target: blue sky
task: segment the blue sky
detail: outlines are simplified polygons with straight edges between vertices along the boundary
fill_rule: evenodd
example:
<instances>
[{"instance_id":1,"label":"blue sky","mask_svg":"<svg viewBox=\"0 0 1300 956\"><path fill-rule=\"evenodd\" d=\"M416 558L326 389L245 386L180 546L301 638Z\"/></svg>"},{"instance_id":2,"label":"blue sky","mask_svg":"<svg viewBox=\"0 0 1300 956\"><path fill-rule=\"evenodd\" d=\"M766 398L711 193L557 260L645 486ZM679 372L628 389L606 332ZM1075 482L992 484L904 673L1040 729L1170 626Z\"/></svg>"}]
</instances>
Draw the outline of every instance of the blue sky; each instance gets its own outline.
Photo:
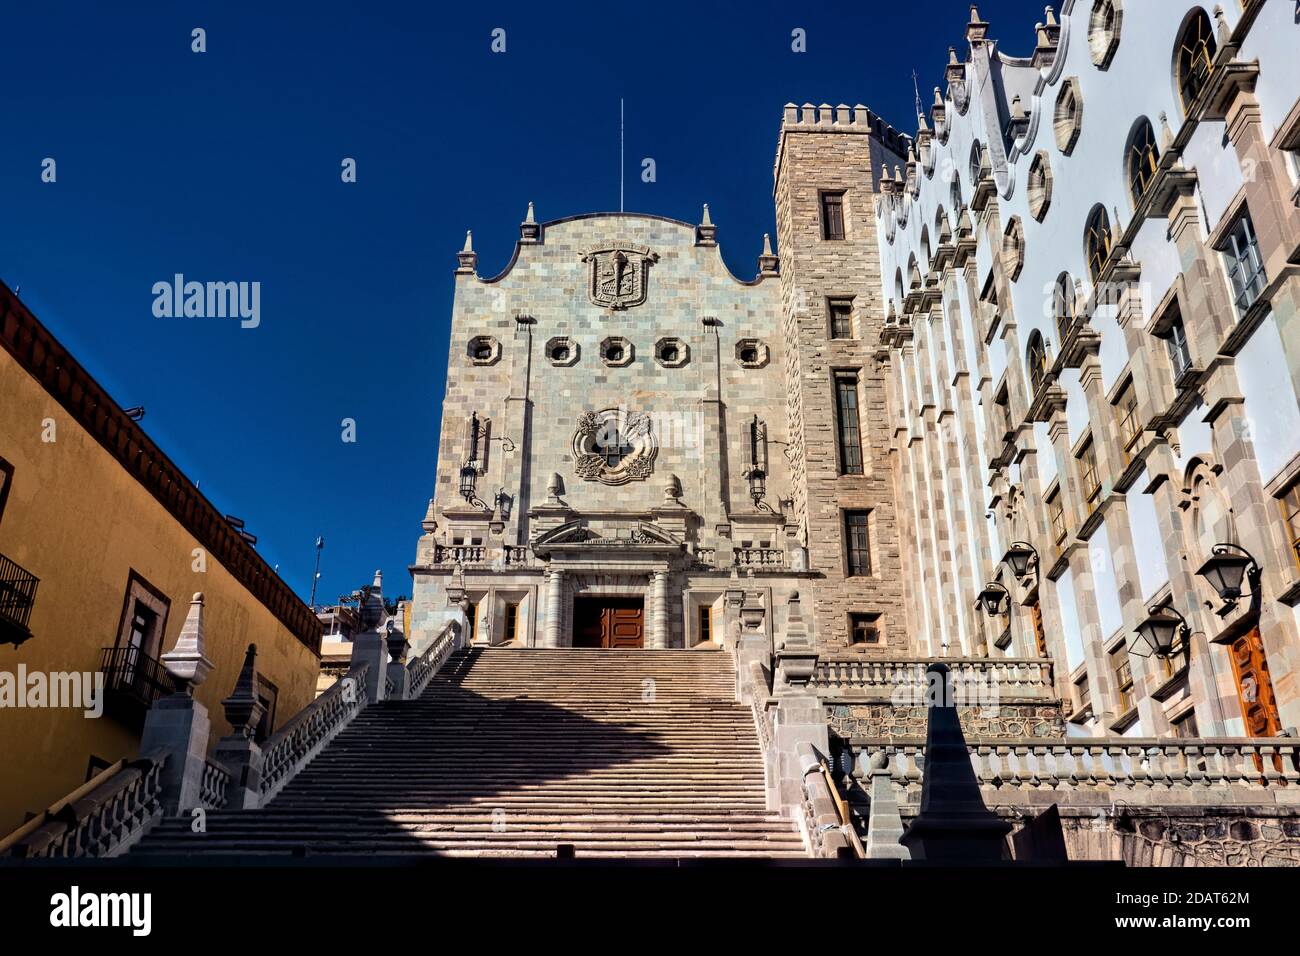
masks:
<instances>
[{"instance_id":1,"label":"blue sky","mask_svg":"<svg viewBox=\"0 0 1300 956\"><path fill-rule=\"evenodd\" d=\"M907 132L914 128L912 70L928 105L950 45L962 43L968 3L931 0L923 4L454 4L194 2L6 4L0 22L5 41L4 134L0 141L0 275L123 406L145 405L144 427L222 511L244 517L263 555L305 599L310 591L316 535L326 538L318 600L329 601L383 569L387 594L410 593L408 570L433 481L456 251L472 227L482 275L495 275L509 259L529 199L542 220L619 206L619 97L626 99L626 208L694 221L708 201L724 255L736 274L752 275L764 232L775 233L770 177L784 102L864 103ZM151 287L178 273L194 280L261 282L261 325L243 330L235 319L155 318ZM1028 54L1042 3L1003 0L978 5L1008 53ZM357 183L340 182L343 157L357 160ZM41 163L49 156L57 162L57 182L41 183ZM655 158L657 182L640 182L641 158ZM207 53L190 52L194 27L207 31ZM807 53L790 51L795 27L807 32ZM490 52L491 32L505 29L506 53ZM356 443L341 441L343 418L357 421Z\"/></svg>"}]
</instances>

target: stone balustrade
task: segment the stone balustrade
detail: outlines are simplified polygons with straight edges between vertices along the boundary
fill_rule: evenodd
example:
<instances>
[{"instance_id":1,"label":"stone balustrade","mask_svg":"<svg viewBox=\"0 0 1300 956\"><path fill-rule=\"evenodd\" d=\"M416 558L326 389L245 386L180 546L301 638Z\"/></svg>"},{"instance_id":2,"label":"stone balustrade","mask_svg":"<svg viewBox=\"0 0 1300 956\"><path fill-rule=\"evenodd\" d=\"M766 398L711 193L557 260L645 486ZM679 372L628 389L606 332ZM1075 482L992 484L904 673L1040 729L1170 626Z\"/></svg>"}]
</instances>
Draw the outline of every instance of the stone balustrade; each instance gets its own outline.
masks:
<instances>
[{"instance_id":1,"label":"stone balustrade","mask_svg":"<svg viewBox=\"0 0 1300 956\"><path fill-rule=\"evenodd\" d=\"M118 762L0 841L0 855L24 858L58 858L107 857L119 854L136 842L163 813L162 770L168 758L160 757Z\"/></svg>"},{"instance_id":2,"label":"stone balustrade","mask_svg":"<svg viewBox=\"0 0 1300 956\"><path fill-rule=\"evenodd\" d=\"M928 688L927 666L937 660L948 665L956 702L960 705L990 706L1004 701L1047 701L1056 699L1052 661L1041 659L985 658L920 658L908 659L830 658L819 656L809 688L820 697L887 701L900 705L926 705Z\"/></svg>"},{"instance_id":3,"label":"stone balustrade","mask_svg":"<svg viewBox=\"0 0 1300 956\"><path fill-rule=\"evenodd\" d=\"M457 622L449 622L422 653L406 665L410 676L408 695L411 699L419 696L432 678L458 646L459 626Z\"/></svg>"},{"instance_id":4,"label":"stone balustrade","mask_svg":"<svg viewBox=\"0 0 1300 956\"><path fill-rule=\"evenodd\" d=\"M262 745L261 803L265 804L343 728L367 705L369 697L367 692L369 664L362 664L304 708Z\"/></svg>"},{"instance_id":5,"label":"stone balustrade","mask_svg":"<svg viewBox=\"0 0 1300 956\"><path fill-rule=\"evenodd\" d=\"M1206 804L1251 803L1300 805L1300 741L1290 738L1072 738L1050 741L1040 739L968 741L973 767L989 805L1044 804L1067 800L1070 806L1088 805L1109 806L1118 802L1137 804ZM924 769L924 741L849 740L855 759L854 778L865 781L872 757L883 754L902 803L919 803Z\"/></svg>"},{"instance_id":6,"label":"stone balustrade","mask_svg":"<svg viewBox=\"0 0 1300 956\"><path fill-rule=\"evenodd\" d=\"M204 767L200 788L200 806L206 809L224 809L228 804L227 787L232 776L229 770L218 762L209 757Z\"/></svg>"},{"instance_id":7,"label":"stone balustrade","mask_svg":"<svg viewBox=\"0 0 1300 956\"><path fill-rule=\"evenodd\" d=\"M467 565L483 565L488 563L488 549L481 545L436 545L434 551L434 565L452 564Z\"/></svg>"},{"instance_id":8,"label":"stone balustrade","mask_svg":"<svg viewBox=\"0 0 1300 956\"><path fill-rule=\"evenodd\" d=\"M782 549L771 548L741 547L733 549L733 558L735 566L744 567L784 567L786 563L785 553Z\"/></svg>"}]
</instances>

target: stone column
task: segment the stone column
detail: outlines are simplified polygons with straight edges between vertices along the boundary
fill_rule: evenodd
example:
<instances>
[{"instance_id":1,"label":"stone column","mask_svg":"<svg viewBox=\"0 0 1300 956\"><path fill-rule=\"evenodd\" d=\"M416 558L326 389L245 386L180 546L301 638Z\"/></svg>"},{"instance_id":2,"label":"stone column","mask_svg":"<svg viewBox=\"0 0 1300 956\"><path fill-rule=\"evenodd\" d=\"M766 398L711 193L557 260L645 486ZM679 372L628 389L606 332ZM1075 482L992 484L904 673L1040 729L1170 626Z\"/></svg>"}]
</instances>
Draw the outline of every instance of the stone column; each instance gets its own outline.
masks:
<instances>
[{"instance_id":1,"label":"stone column","mask_svg":"<svg viewBox=\"0 0 1300 956\"><path fill-rule=\"evenodd\" d=\"M557 648L561 646L562 609L563 591L563 572L557 568L550 568L546 573L546 608L547 612L545 632L542 646L549 648Z\"/></svg>"},{"instance_id":2,"label":"stone column","mask_svg":"<svg viewBox=\"0 0 1300 956\"><path fill-rule=\"evenodd\" d=\"M668 613L667 596L668 572L664 570L657 570L651 573L650 589L651 615L647 646L652 649L666 649L668 645Z\"/></svg>"}]
</instances>

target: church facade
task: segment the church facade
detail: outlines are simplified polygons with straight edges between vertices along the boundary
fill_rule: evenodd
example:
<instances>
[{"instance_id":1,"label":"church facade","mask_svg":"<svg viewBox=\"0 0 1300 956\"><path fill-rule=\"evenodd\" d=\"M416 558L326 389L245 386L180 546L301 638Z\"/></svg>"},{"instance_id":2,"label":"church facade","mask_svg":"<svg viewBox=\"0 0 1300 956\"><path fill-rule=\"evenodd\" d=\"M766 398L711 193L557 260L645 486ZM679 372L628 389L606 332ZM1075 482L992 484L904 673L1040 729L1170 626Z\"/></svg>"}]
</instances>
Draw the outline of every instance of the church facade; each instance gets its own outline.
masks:
<instances>
[{"instance_id":1,"label":"church facade","mask_svg":"<svg viewBox=\"0 0 1300 956\"><path fill-rule=\"evenodd\" d=\"M725 644L737 634L742 615L762 615L764 632L778 635L792 594L812 610L815 639L865 654L897 653L907 642L884 410L884 381L874 361L880 331L879 284L862 264L875 261L874 168L902 158L906 140L863 107L845 108L823 127L791 117L781 130L775 188L782 259L765 243L754 279L735 278L722 260L707 206L698 225L640 214L604 213L537 223L530 205L513 258L500 276L481 277L469 236L459 262L436 482L413 567L412 638L417 648L451 618L462 617L473 641L483 644L676 648Z\"/></svg>"}]
</instances>

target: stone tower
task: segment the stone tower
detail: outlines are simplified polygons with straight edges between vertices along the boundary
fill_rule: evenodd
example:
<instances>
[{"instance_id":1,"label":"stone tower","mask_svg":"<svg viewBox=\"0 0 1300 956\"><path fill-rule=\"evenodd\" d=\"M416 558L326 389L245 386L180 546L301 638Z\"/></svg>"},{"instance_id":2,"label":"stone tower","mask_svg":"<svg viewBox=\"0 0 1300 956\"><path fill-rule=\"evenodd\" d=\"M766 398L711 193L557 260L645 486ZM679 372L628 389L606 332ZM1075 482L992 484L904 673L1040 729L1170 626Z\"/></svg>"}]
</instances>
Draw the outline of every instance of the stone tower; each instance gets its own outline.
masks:
<instances>
[{"instance_id":1,"label":"stone tower","mask_svg":"<svg viewBox=\"0 0 1300 956\"><path fill-rule=\"evenodd\" d=\"M810 568L821 575L812 588L817 641L824 646L856 644L863 653L897 654L908 646L909 623L904 619L903 582L890 455L891 436L886 416L886 371L877 363L883 317L875 207L879 170L904 164L910 142L864 107L786 104L773 177L779 242L789 428L794 449L793 475L794 517L806 536ZM863 539L849 524L866 523L868 569L851 557L850 539Z\"/></svg>"}]
</instances>

